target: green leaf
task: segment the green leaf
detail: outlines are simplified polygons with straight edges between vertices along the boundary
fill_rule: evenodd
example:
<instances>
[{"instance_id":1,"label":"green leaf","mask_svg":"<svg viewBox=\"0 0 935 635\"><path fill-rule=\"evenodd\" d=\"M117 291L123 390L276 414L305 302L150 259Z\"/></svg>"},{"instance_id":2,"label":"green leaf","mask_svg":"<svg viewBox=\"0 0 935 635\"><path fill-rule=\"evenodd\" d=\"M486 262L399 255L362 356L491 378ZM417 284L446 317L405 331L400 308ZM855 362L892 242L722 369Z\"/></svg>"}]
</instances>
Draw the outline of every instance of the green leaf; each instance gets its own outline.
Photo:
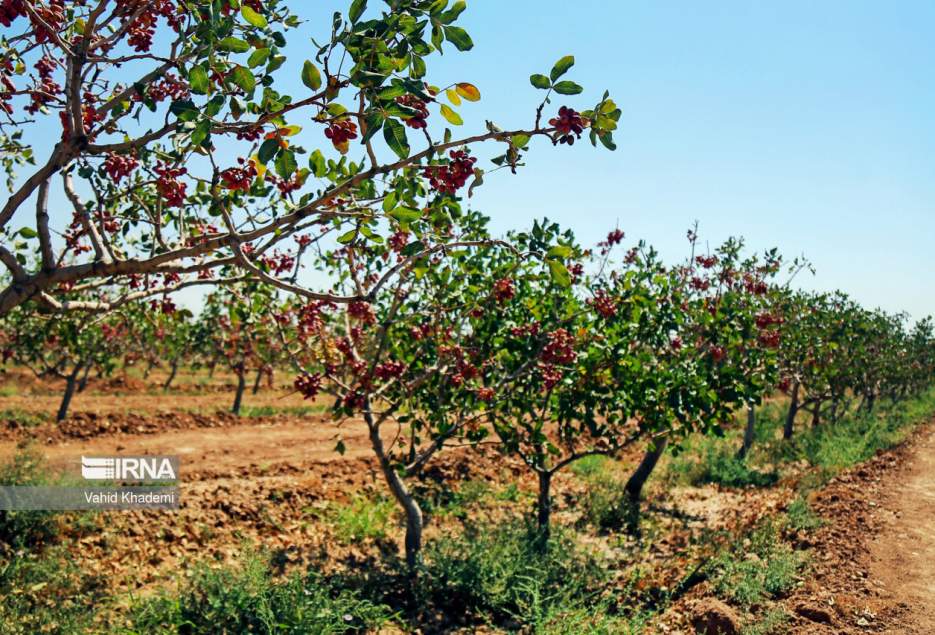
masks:
<instances>
[{"instance_id":1,"label":"green leaf","mask_svg":"<svg viewBox=\"0 0 935 635\"><path fill-rule=\"evenodd\" d=\"M408 158L410 151L404 125L394 119L387 119L383 127L384 138L389 147L401 159Z\"/></svg>"},{"instance_id":2,"label":"green leaf","mask_svg":"<svg viewBox=\"0 0 935 635\"><path fill-rule=\"evenodd\" d=\"M408 257L416 254L425 249L425 244L421 241L415 241L405 246L402 252L401 251L402 255Z\"/></svg>"},{"instance_id":3,"label":"green leaf","mask_svg":"<svg viewBox=\"0 0 935 635\"><path fill-rule=\"evenodd\" d=\"M248 67L254 68L263 64L269 59L272 50L268 48L261 48L256 50L248 57Z\"/></svg>"},{"instance_id":4,"label":"green leaf","mask_svg":"<svg viewBox=\"0 0 935 635\"><path fill-rule=\"evenodd\" d=\"M573 56L569 55L562 58L555 64L551 71L550 76L553 82L556 80L566 72L574 65L575 61Z\"/></svg>"},{"instance_id":5,"label":"green leaf","mask_svg":"<svg viewBox=\"0 0 935 635\"><path fill-rule=\"evenodd\" d=\"M217 44L223 50L235 53L243 53L248 51L252 46L247 42L238 38L232 37L226 37Z\"/></svg>"},{"instance_id":6,"label":"green leaf","mask_svg":"<svg viewBox=\"0 0 935 635\"><path fill-rule=\"evenodd\" d=\"M301 77L304 84L313 91L317 91L322 86L322 80L320 72L312 62L307 60L304 64Z\"/></svg>"},{"instance_id":7,"label":"green leaf","mask_svg":"<svg viewBox=\"0 0 935 635\"><path fill-rule=\"evenodd\" d=\"M28 239L37 237L38 233L33 229L29 227L22 227L18 232L21 237Z\"/></svg>"},{"instance_id":8,"label":"green leaf","mask_svg":"<svg viewBox=\"0 0 935 635\"><path fill-rule=\"evenodd\" d=\"M169 109L172 114L175 114L180 121L187 122L193 121L199 116L199 112L191 100L181 100L172 102Z\"/></svg>"},{"instance_id":9,"label":"green leaf","mask_svg":"<svg viewBox=\"0 0 935 635\"><path fill-rule=\"evenodd\" d=\"M365 117L365 126L366 130L362 137L361 143L366 143L382 128L384 121L383 115L379 112L373 112Z\"/></svg>"},{"instance_id":10,"label":"green leaf","mask_svg":"<svg viewBox=\"0 0 935 635\"><path fill-rule=\"evenodd\" d=\"M546 258L567 258L572 255L573 251L571 247L564 245L556 245L549 249L546 255Z\"/></svg>"},{"instance_id":11,"label":"green leaf","mask_svg":"<svg viewBox=\"0 0 935 635\"><path fill-rule=\"evenodd\" d=\"M357 228L355 228L338 237L337 242L341 244L348 244L355 240L358 234Z\"/></svg>"},{"instance_id":12,"label":"green leaf","mask_svg":"<svg viewBox=\"0 0 935 635\"><path fill-rule=\"evenodd\" d=\"M613 142L611 133L607 133L603 134L598 134L597 137L604 147L611 151L615 151L617 147L615 143Z\"/></svg>"},{"instance_id":13,"label":"green leaf","mask_svg":"<svg viewBox=\"0 0 935 635\"><path fill-rule=\"evenodd\" d=\"M268 21L264 16L245 4L241 5L241 14L248 23L259 28L264 28L268 25Z\"/></svg>"},{"instance_id":14,"label":"green leaf","mask_svg":"<svg viewBox=\"0 0 935 635\"><path fill-rule=\"evenodd\" d=\"M530 136L523 134L518 134L512 136L511 140L513 145L517 148L523 148L527 146L530 140Z\"/></svg>"},{"instance_id":15,"label":"green leaf","mask_svg":"<svg viewBox=\"0 0 935 635\"><path fill-rule=\"evenodd\" d=\"M247 93L251 93L256 88L256 79L252 72L247 67L241 66L237 66L231 73L231 78L234 83L235 84Z\"/></svg>"},{"instance_id":16,"label":"green leaf","mask_svg":"<svg viewBox=\"0 0 935 635\"><path fill-rule=\"evenodd\" d=\"M389 216L403 223L410 223L420 219L422 216L422 212L416 209L408 207L400 206L388 213Z\"/></svg>"},{"instance_id":17,"label":"green leaf","mask_svg":"<svg viewBox=\"0 0 935 635\"><path fill-rule=\"evenodd\" d=\"M297 164L294 152L291 150L286 149L279 153L275 162L275 169L277 174L283 179L289 179L297 169Z\"/></svg>"},{"instance_id":18,"label":"green leaf","mask_svg":"<svg viewBox=\"0 0 935 635\"><path fill-rule=\"evenodd\" d=\"M210 82L207 73L203 67L199 66L193 66L189 72L189 81L192 92L203 95L208 93L210 89Z\"/></svg>"},{"instance_id":19,"label":"green leaf","mask_svg":"<svg viewBox=\"0 0 935 635\"><path fill-rule=\"evenodd\" d=\"M280 146L279 140L275 138L271 138L264 141L261 145L258 151L258 158L261 163L265 165L274 157Z\"/></svg>"},{"instance_id":20,"label":"green leaf","mask_svg":"<svg viewBox=\"0 0 935 635\"><path fill-rule=\"evenodd\" d=\"M466 2L463 0L458 0L446 11L445 11L438 16L440 21L444 24L449 24L457 19L462 12L466 9Z\"/></svg>"},{"instance_id":21,"label":"green leaf","mask_svg":"<svg viewBox=\"0 0 935 635\"><path fill-rule=\"evenodd\" d=\"M467 51L473 49L473 41L465 30L459 27L453 26L445 26L444 29L446 39L453 44L460 51Z\"/></svg>"},{"instance_id":22,"label":"green leaf","mask_svg":"<svg viewBox=\"0 0 935 635\"><path fill-rule=\"evenodd\" d=\"M318 178L323 177L327 172L326 160L320 150L316 150L311 155L309 159L309 165L314 175Z\"/></svg>"},{"instance_id":23,"label":"green leaf","mask_svg":"<svg viewBox=\"0 0 935 635\"><path fill-rule=\"evenodd\" d=\"M367 0L353 0L350 7L348 15L349 20L353 23L357 22L366 9L367 4Z\"/></svg>"},{"instance_id":24,"label":"green leaf","mask_svg":"<svg viewBox=\"0 0 935 635\"><path fill-rule=\"evenodd\" d=\"M534 74L530 76L530 81L532 85L536 88L541 89L549 89L551 86L551 82L547 76L540 74Z\"/></svg>"},{"instance_id":25,"label":"green leaf","mask_svg":"<svg viewBox=\"0 0 935 635\"><path fill-rule=\"evenodd\" d=\"M207 139L210 134L212 122L208 119L203 119L199 121L191 135L191 142L193 146L201 146L203 142Z\"/></svg>"},{"instance_id":26,"label":"green leaf","mask_svg":"<svg viewBox=\"0 0 935 635\"><path fill-rule=\"evenodd\" d=\"M558 93L564 95L575 95L583 92L583 87L571 81L565 81L559 82L552 87Z\"/></svg>"},{"instance_id":27,"label":"green leaf","mask_svg":"<svg viewBox=\"0 0 935 635\"><path fill-rule=\"evenodd\" d=\"M460 115L451 108L445 104L441 104L440 108L442 116L449 122L454 125L463 125L463 120Z\"/></svg>"},{"instance_id":28,"label":"green leaf","mask_svg":"<svg viewBox=\"0 0 935 635\"><path fill-rule=\"evenodd\" d=\"M547 262L550 272L553 281L560 286L567 287L571 285L571 277L569 272L563 263L558 260L552 259L548 259Z\"/></svg>"}]
</instances>

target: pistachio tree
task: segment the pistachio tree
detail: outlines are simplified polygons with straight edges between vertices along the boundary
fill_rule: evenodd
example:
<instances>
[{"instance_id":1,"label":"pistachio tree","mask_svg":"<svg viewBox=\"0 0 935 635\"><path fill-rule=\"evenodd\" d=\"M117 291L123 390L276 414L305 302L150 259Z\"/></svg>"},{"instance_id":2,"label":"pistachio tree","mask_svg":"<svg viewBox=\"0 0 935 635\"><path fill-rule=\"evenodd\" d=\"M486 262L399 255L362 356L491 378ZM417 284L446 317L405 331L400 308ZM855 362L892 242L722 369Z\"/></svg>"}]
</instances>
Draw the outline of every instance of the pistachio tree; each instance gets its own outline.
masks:
<instances>
[{"instance_id":1,"label":"pistachio tree","mask_svg":"<svg viewBox=\"0 0 935 635\"><path fill-rule=\"evenodd\" d=\"M388 238L376 220L439 213L466 185L480 186L485 172L478 155L482 143L495 144L494 168L518 169L528 148L541 140L553 145L570 144L587 132L593 144L609 147L621 112L606 94L586 111L554 100L573 98L584 90L567 76L575 58L563 56L546 75L532 75L531 83L544 91L542 102L530 104L528 122L501 127L490 114L471 132L457 133L465 125L464 102L480 101L481 91L463 76L430 79L428 66L436 55L471 50L474 42L459 22L467 4L462 0L389 0L382 5L353 0L347 11L309 26L303 20L307 5L276 0L2 0L0 22L6 29L0 45L0 139L10 195L0 208L1 316L30 299L50 308L104 310L192 286L233 283L249 278L311 300L349 303L373 301L380 289L366 284L342 296L329 285L296 281L294 260L335 239L347 245L358 235L374 240ZM304 57L291 54L295 38L307 43L306 25L315 33ZM444 226L425 228L444 237Z\"/></svg>"}]
</instances>

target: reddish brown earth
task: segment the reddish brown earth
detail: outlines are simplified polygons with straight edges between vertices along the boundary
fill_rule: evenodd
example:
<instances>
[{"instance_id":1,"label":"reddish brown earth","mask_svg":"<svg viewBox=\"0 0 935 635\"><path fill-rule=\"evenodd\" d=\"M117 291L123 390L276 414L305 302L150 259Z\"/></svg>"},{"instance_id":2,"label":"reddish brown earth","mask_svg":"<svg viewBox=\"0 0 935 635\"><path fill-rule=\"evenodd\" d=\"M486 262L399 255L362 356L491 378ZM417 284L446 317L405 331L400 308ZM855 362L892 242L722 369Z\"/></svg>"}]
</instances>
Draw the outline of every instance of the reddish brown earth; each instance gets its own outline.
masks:
<instances>
[{"instance_id":1,"label":"reddish brown earth","mask_svg":"<svg viewBox=\"0 0 935 635\"><path fill-rule=\"evenodd\" d=\"M225 377L209 385L183 385L166 395L157 390L139 391L132 386L101 384L76 397L74 415L63 424L26 427L0 415L0 461L11 456L21 442L32 439L51 464L75 470L82 454L180 454L183 508L176 512L120 512L98 519L98 529L81 536L76 562L108 579L116 591L148 591L184 572L195 560L235 561L248 543L260 544L277 554L285 564L313 564L319 568L373 566L382 555L398 552L402 528L393 522L386 539L359 545L339 538L327 510L360 494L381 497L386 490L371 459L365 426L357 420L338 426L320 414L236 418L223 412L231 398ZM820 529L793 537L799 547L810 551L812 565L800 587L782 603L793 619L787 628L793 633L880 633L935 634L935 425L929 425L904 444L840 475L812 496L811 504L826 522ZM653 500L644 543L595 536L582 526L582 538L621 562L621 581L627 563L638 562L646 572L638 587L667 586L698 564L712 531L742 532L763 517L779 514L794 495L794 481L769 489L673 488L652 482L648 496ZM468 480L482 481L497 489L518 481L522 494L512 503L500 502L477 511L479 515L523 512L530 508L534 484L520 464L490 451L457 450L444 453L420 488L440 487L442 482L457 489ZM56 386L18 376L15 389L0 397L0 411L53 412L58 398ZM579 524L584 485L567 472L555 483L556 523L568 526ZM659 620L659 632L690 633L690 606L710 592L701 584ZM279 408L309 405L284 387L246 396L246 405ZM431 517L428 536L451 529L454 518ZM616 467L625 474L638 457L638 447ZM343 457L334 450L339 433L347 448Z\"/></svg>"},{"instance_id":2,"label":"reddish brown earth","mask_svg":"<svg viewBox=\"0 0 935 635\"><path fill-rule=\"evenodd\" d=\"M814 562L804 586L784 603L795 619L790 632L830 634L885 633L916 635L935 634L935 424L919 428L910 440L840 475L814 495L813 506L826 523L799 545L811 549Z\"/></svg>"}]
</instances>

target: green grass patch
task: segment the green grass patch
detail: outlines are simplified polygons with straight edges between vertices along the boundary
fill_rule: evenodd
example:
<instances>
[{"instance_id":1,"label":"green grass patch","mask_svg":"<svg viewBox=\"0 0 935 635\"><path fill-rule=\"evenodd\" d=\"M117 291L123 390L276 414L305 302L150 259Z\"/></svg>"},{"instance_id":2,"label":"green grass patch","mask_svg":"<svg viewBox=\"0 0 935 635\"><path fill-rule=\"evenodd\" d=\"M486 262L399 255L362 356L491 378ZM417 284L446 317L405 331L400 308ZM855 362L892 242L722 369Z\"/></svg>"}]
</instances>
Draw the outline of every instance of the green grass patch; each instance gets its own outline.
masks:
<instances>
[{"instance_id":1,"label":"green grass patch","mask_svg":"<svg viewBox=\"0 0 935 635\"><path fill-rule=\"evenodd\" d=\"M780 608L775 608L769 610L754 621L744 625L741 631L741 635L780 635L788 632L788 624L790 617L785 611Z\"/></svg>"},{"instance_id":2,"label":"green grass patch","mask_svg":"<svg viewBox=\"0 0 935 635\"><path fill-rule=\"evenodd\" d=\"M935 414L935 388L917 397L883 408L872 414L863 412L847 414L835 423L826 423L816 427L800 429L791 443L782 443L776 446L775 451L784 460L804 460L821 470L825 479L847 468L872 458L878 451L890 448L903 441L915 425L923 422Z\"/></svg>"},{"instance_id":3,"label":"green grass patch","mask_svg":"<svg viewBox=\"0 0 935 635\"><path fill-rule=\"evenodd\" d=\"M781 533L776 523L768 521L720 554L709 566L709 576L717 595L736 604L746 607L761 603L765 600L784 596L794 587L806 562L805 554L796 551L782 539Z\"/></svg>"},{"instance_id":4,"label":"green grass patch","mask_svg":"<svg viewBox=\"0 0 935 635\"><path fill-rule=\"evenodd\" d=\"M811 509L807 500L804 496L799 496L789 505L786 511L786 522L789 528L799 531L808 531L816 529L822 526L823 522L821 518Z\"/></svg>"},{"instance_id":5,"label":"green grass patch","mask_svg":"<svg viewBox=\"0 0 935 635\"><path fill-rule=\"evenodd\" d=\"M744 459L738 457L735 448L727 447L723 443L718 445L710 444L693 479L693 484L715 483L728 487L740 488L745 487L767 487L776 483L780 475L775 470L767 471L759 470L751 466L749 457Z\"/></svg>"},{"instance_id":6,"label":"green grass patch","mask_svg":"<svg viewBox=\"0 0 935 635\"><path fill-rule=\"evenodd\" d=\"M9 423L12 422L16 427L23 428L32 428L40 426L50 420L49 414L35 412L31 412L16 408L0 410L0 421Z\"/></svg>"},{"instance_id":7,"label":"green grass patch","mask_svg":"<svg viewBox=\"0 0 935 635\"><path fill-rule=\"evenodd\" d=\"M242 406L240 413L240 417L270 417L278 415L301 417L322 413L329 409L325 404L317 404L316 405L279 407L275 406Z\"/></svg>"},{"instance_id":8,"label":"green grass patch","mask_svg":"<svg viewBox=\"0 0 935 635\"><path fill-rule=\"evenodd\" d=\"M395 513L396 508L392 500L383 496L374 498L356 494L348 503L330 505L325 511L326 518L334 525L338 538L346 543L357 542L364 540L381 540L386 539L389 527Z\"/></svg>"},{"instance_id":9,"label":"green grass patch","mask_svg":"<svg viewBox=\"0 0 935 635\"><path fill-rule=\"evenodd\" d=\"M580 547L568 533L556 529L546 551L538 548L535 530L524 523L512 522L508 524L469 526L463 535L439 538L429 544L426 551L425 591L433 602L448 612L457 612L497 624L518 624L536 633L552 624L587 620L609 575L597 558Z\"/></svg>"},{"instance_id":10,"label":"green grass patch","mask_svg":"<svg viewBox=\"0 0 935 635\"><path fill-rule=\"evenodd\" d=\"M238 635L242 633L284 634L334 634L356 632L372 632L391 619L391 612L387 607L374 604L347 590L337 591L317 573L294 574L277 581L268 559L250 551L238 567L212 568L205 565L198 566L191 577L174 593L136 601L131 608L128 620L134 633L184 633L192 635Z\"/></svg>"}]
</instances>

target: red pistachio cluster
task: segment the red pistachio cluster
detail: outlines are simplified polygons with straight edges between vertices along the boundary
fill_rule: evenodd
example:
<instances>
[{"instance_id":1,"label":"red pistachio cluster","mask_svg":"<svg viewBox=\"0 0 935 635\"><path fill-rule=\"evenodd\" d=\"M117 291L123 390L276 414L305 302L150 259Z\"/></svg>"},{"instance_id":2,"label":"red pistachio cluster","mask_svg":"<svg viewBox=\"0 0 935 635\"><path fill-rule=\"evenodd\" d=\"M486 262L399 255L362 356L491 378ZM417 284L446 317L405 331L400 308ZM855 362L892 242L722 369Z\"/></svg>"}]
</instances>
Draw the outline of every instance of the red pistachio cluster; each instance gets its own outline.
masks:
<instances>
[{"instance_id":1,"label":"red pistachio cluster","mask_svg":"<svg viewBox=\"0 0 935 635\"><path fill-rule=\"evenodd\" d=\"M409 241L410 233L403 231L396 231L387 240L388 246L395 252L400 252L405 248Z\"/></svg>"},{"instance_id":2,"label":"red pistachio cluster","mask_svg":"<svg viewBox=\"0 0 935 635\"><path fill-rule=\"evenodd\" d=\"M574 349L574 339L565 328L560 328L546 335L547 340L540 355L540 359L547 364L570 364L575 362L577 358L577 354Z\"/></svg>"},{"instance_id":3,"label":"red pistachio cluster","mask_svg":"<svg viewBox=\"0 0 935 635\"><path fill-rule=\"evenodd\" d=\"M473 173L476 158L471 157L463 150L453 151L449 155L451 159L449 163L440 165L431 165L426 167L423 174L429 181L432 188L441 193L454 195L457 190L464 186Z\"/></svg>"},{"instance_id":4,"label":"red pistachio cluster","mask_svg":"<svg viewBox=\"0 0 935 635\"><path fill-rule=\"evenodd\" d=\"M220 176L226 188L235 191L249 192L251 185L258 173L253 161L247 162L241 157L237 160L242 166L228 168L221 172Z\"/></svg>"},{"instance_id":5,"label":"red pistachio cluster","mask_svg":"<svg viewBox=\"0 0 935 635\"><path fill-rule=\"evenodd\" d=\"M423 129L427 127L427 119L430 114L426 102L414 95L408 94L396 98L396 102L400 105L414 110L417 114L404 119L404 123L408 126L414 129Z\"/></svg>"},{"instance_id":6,"label":"red pistachio cluster","mask_svg":"<svg viewBox=\"0 0 935 635\"><path fill-rule=\"evenodd\" d=\"M757 278L750 274L744 274L744 288L750 293L757 295L763 295L767 293L769 289L766 282Z\"/></svg>"},{"instance_id":7,"label":"red pistachio cluster","mask_svg":"<svg viewBox=\"0 0 935 635\"><path fill-rule=\"evenodd\" d=\"M111 153L105 158L103 165L105 171L114 182L118 183L138 167L139 163L135 157L128 155L122 155Z\"/></svg>"},{"instance_id":8,"label":"red pistachio cluster","mask_svg":"<svg viewBox=\"0 0 935 635\"><path fill-rule=\"evenodd\" d=\"M494 283L493 288L493 296L496 301L501 304L510 300L515 296L515 289L513 280L510 278L501 278Z\"/></svg>"},{"instance_id":9,"label":"red pistachio cluster","mask_svg":"<svg viewBox=\"0 0 935 635\"><path fill-rule=\"evenodd\" d=\"M314 399L320 392L322 384L322 377L320 373L304 373L295 378L294 383L294 388L306 399Z\"/></svg>"},{"instance_id":10,"label":"red pistachio cluster","mask_svg":"<svg viewBox=\"0 0 935 635\"><path fill-rule=\"evenodd\" d=\"M136 15L135 19L129 24L129 36L127 42L135 51L143 53L150 50L159 17L163 18L172 29L178 32L181 26L182 16L172 0L117 0L117 14L125 16Z\"/></svg>"},{"instance_id":11,"label":"red pistachio cluster","mask_svg":"<svg viewBox=\"0 0 935 635\"><path fill-rule=\"evenodd\" d=\"M695 262L699 265L705 269L709 269L713 267L717 264L718 260L716 256L704 256L700 255L695 257Z\"/></svg>"},{"instance_id":12,"label":"red pistachio cluster","mask_svg":"<svg viewBox=\"0 0 935 635\"><path fill-rule=\"evenodd\" d=\"M617 313L617 306L612 296L603 289L598 289L588 302L601 316L607 319L614 317Z\"/></svg>"},{"instance_id":13,"label":"red pistachio cluster","mask_svg":"<svg viewBox=\"0 0 935 635\"><path fill-rule=\"evenodd\" d=\"M558 143L573 145L576 138L580 139L582 133L588 122L574 109L563 106L559 110L558 117L549 120L549 124L555 128L559 134Z\"/></svg>"},{"instance_id":14,"label":"red pistachio cluster","mask_svg":"<svg viewBox=\"0 0 935 635\"><path fill-rule=\"evenodd\" d=\"M392 360L376 365L374 372L377 378L384 381L399 377L402 375L406 368L406 366L403 362Z\"/></svg>"},{"instance_id":15,"label":"red pistachio cluster","mask_svg":"<svg viewBox=\"0 0 935 635\"><path fill-rule=\"evenodd\" d=\"M10 27L13 21L19 17L28 15L26 8L25 0L3 0L0 4L0 25L6 27Z\"/></svg>"},{"instance_id":16,"label":"red pistachio cluster","mask_svg":"<svg viewBox=\"0 0 935 635\"><path fill-rule=\"evenodd\" d=\"M177 179L186 174L188 169L180 167L171 167L161 162L155 166L154 170L158 176L156 183L157 192L164 198L165 204L169 207L181 207L184 203L186 192L186 184Z\"/></svg>"},{"instance_id":17,"label":"red pistachio cluster","mask_svg":"<svg viewBox=\"0 0 935 635\"><path fill-rule=\"evenodd\" d=\"M346 152L349 141L358 137L356 124L348 119L332 121L325 130L325 137L332 141L335 148L342 152Z\"/></svg>"},{"instance_id":18,"label":"red pistachio cluster","mask_svg":"<svg viewBox=\"0 0 935 635\"><path fill-rule=\"evenodd\" d=\"M356 301L349 304L347 310L350 316L366 324L372 324L376 322L376 317L372 307L370 304L365 302Z\"/></svg>"}]
</instances>

